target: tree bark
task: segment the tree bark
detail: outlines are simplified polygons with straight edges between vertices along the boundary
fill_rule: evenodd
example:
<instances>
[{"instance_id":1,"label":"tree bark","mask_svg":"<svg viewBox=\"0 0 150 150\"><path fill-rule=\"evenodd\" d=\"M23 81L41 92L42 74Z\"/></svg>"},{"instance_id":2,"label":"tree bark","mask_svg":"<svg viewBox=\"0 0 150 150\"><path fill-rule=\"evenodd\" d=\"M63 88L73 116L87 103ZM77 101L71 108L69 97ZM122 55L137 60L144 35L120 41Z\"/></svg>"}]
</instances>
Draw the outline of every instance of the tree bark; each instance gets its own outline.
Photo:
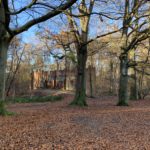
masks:
<instances>
[{"instance_id":1,"label":"tree bark","mask_svg":"<svg viewBox=\"0 0 150 150\"><path fill-rule=\"evenodd\" d=\"M5 99L5 88L6 72L7 55L7 53L8 49L10 41L11 41L12 36L10 36L9 26L10 20L10 16L5 13L8 11L8 1L3 1L5 0L1 1L0 2L0 101L4 101Z\"/></svg>"},{"instance_id":2,"label":"tree bark","mask_svg":"<svg viewBox=\"0 0 150 150\"><path fill-rule=\"evenodd\" d=\"M114 94L114 77L113 73L114 69L114 66L112 61L110 61L110 87L109 92L110 94Z\"/></svg>"},{"instance_id":3,"label":"tree bark","mask_svg":"<svg viewBox=\"0 0 150 150\"><path fill-rule=\"evenodd\" d=\"M4 101L5 99L5 87L6 73L7 58L7 54L9 43L6 39L4 40L0 40L0 100Z\"/></svg>"},{"instance_id":4,"label":"tree bark","mask_svg":"<svg viewBox=\"0 0 150 150\"><path fill-rule=\"evenodd\" d=\"M65 72L64 77L64 90L67 90L67 59L66 50L64 48L65 52L65 70L64 74Z\"/></svg>"},{"instance_id":5,"label":"tree bark","mask_svg":"<svg viewBox=\"0 0 150 150\"><path fill-rule=\"evenodd\" d=\"M93 94L93 90L92 77L92 66L90 64L89 69L89 77L90 89L90 98L94 98Z\"/></svg>"},{"instance_id":6,"label":"tree bark","mask_svg":"<svg viewBox=\"0 0 150 150\"><path fill-rule=\"evenodd\" d=\"M120 65L120 75L119 90L119 101L117 105L120 106L128 106L128 98L129 100L128 95L128 58L126 57L128 57L125 53L124 55L120 57L120 62L121 60Z\"/></svg>"},{"instance_id":7,"label":"tree bark","mask_svg":"<svg viewBox=\"0 0 150 150\"><path fill-rule=\"evenodd\" d=\"M91 54L90 59L91 62L89 63L91 63L89 67L89 76L90 90L90 98L94 98L94 92L93 81L94 83L93 78L92 70L93 68L93 58Z\"/></svg>"},{"instance_id":8,"label":"tree bark","mask_svg":"<svg viewBox=\"0 0 150 150\"><path fill-rule=\"evenodd\" d=\"M130 100L138 100L139 99L138 92L138 86L137 77L137 73L135 69L134 70L134 75L132 79L131 78L132 82L131 80L130 94Z\"/></svg>"},{"instance_id":9,"label":"tree bark","mask_svg":"<svg viewBox=\"0 0 150 150\"><path fill-rule=\"evenodd\" d=\"M77 67L77 71L76 86L76 90L74 99L72 103L71 104L71 105L86 106L87 106L86 99L86 76L85 71L86 67L87 53L87 47L83 47L82 49L78 50L77 61L78 59Z\"/></svg>"}]
</instances>

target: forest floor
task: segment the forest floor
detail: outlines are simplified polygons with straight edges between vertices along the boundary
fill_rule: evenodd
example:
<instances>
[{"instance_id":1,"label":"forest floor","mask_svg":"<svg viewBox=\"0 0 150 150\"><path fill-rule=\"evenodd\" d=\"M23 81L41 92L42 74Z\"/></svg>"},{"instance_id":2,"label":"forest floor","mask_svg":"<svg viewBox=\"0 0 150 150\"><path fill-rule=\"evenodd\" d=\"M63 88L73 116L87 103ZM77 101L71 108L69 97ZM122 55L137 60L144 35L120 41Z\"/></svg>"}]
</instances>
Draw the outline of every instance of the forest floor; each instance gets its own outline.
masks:
<instances>
[{"instance_id":1,"label":"forest floor","mask_svg":"<svg viewBox=\"0 0 150 150\"><path fill-rule=\"evenodd\" d=\"M0 150L150 150L150 100L131 101L129 107L121 107L115 106L117 102L117 98L108 96L92 99L87 100L89 106L85 108L74 107L68 105L73 99L73 95L65 94L63 100L51 103L50 102L42 103L11 104L8 105L8 110L16 112L15 116L0 117Z\"/></svg>"}]
</instances>

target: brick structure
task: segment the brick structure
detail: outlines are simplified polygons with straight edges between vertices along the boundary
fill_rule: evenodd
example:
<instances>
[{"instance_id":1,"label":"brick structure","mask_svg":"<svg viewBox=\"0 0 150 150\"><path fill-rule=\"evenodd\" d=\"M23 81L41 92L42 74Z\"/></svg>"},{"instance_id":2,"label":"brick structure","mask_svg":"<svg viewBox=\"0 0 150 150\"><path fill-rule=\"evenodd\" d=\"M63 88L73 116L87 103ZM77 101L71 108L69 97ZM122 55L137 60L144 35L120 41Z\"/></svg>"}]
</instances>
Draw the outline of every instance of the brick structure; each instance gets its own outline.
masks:
<instances>
[{"instance_id":1,"label":"brick structure","mask_svg":"<svg viewBox=\"0 0 150 150\"><path fill-rule=\"evenodd\" d=\"M75 72L74 70L68 71L62 70L56 71L58 70L48 71L38 70L34 70L32 73L32 88L34 89L43 88L58 89L75 90L76 70ZM91 85L92 87L93 95L95 95L95 81L96 79L95 68L90 68L90 67L86 69L86 90L87 88L86 94L89 95L90 95L91 89Z\"/></svg>"}]
</instances>

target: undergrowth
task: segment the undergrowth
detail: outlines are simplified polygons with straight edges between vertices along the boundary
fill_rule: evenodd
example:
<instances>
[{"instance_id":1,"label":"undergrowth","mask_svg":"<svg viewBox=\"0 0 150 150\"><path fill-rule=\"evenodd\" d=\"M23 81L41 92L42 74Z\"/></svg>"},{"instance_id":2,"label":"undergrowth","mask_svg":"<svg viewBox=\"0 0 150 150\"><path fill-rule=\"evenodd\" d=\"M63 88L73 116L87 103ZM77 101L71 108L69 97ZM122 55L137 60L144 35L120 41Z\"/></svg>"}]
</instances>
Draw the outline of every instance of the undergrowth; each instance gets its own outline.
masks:
<instances>
[{"instance_id":1,"label":"undergrowth","mask_svg":"<svg viewBox=\"0 0 150 150\"><path fill-rule=\"evenodd\" d=\"M10 98L5 101L5 102L0 100L0 116L4 116L15 115L15 113L7 111L6 104L14 102L12 103L34 103L38 102L36 103L41 102L53 102L62 100L64 98L60 95L55 95L57 96L52 96L36 97L31 97L33 98L25 97L27 98L23 97L17 97L13 99Z\"/></svg>"},{"instance_id":2,"label":"undergrowth","mask_svg":"<svg viewBox=\"0 0 150 150\"><path fill-rule=\"evenodd\" d=\"M29 98L27 97L17 97L13 99L13 102L16 103L29 103L44 102L53 102L62 100L63 97L61 95L57 95L55 96L50 96L36 97ZM11 101L10 99L9 101Z\"/></svg>"},{"instance_id":3,"label":"undergrowth","mask_svg":"<svg viewBox=\"0 0 150 150\"><path fill-rule=\"evenodd\" d=\"M0 116L5 116L16 115L14 114L16 113L12 112L7 111L5 102L4 101L0 101Z\"/></svg>"}]
</instances>

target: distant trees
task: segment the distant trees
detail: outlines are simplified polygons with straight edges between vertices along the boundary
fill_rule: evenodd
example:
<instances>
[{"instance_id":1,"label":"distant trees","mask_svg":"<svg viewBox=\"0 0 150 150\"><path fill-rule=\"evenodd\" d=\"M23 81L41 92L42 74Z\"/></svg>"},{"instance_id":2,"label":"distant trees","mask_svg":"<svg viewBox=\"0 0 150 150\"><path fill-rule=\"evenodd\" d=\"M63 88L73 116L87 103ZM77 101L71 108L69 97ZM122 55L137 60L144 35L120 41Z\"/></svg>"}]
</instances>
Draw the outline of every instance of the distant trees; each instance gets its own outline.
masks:
<instances>
[{"instance_id":1,"label":"distant trees","mask_svg":"<svg viewBox=\"0 0 150 150\"><path fill-rule=\"evenodd\" d=\"M24 55L25 47L25 45L22 45L24 47L21 47L21 41L19 38L14 38L10 44L10 45L8 53L9 56L8 57L7 69L6 88L6 96L8 96L11 90L12 89L13 89L13 93L15 93L16 77L20 68L21 63L23 55Z\"/></svg>"},{"instance_id":2,"label":"distant trees","mask_svg":"<svg viewBox=\"0 0 150 150\"><path fill-rule=\"evenodd\" d=\"M76 56L74 47L73 42L73 38L69 31L62 31L58 34L50 32L49 30L44 28L42 31L37 33L37 34L39 38L42 43L43 47L45 47L46 52L47 50L47 55L48 55L53 58L56 64L63 64L65 73L64 78L64 88L66 91L67 87L67 73L72 65L72 68L70 69L74 69L76 65Z\"/></svg>"},{"instance_id":3,"label":"distant trees","mask_svg":"<svg viewBox=\"0 0 150 150\"><path fill-rule=\"evenodd\" d=\"M47 20L57 15L68 8L76 2L78 0L64 1L49 1L29 0L25 2L21 3L20 1L18 1L0 0L0 5L0 53L0 99L3 100L5 99L5 89L6 69L7 53L9 45L13 37L27 30L34 25ZM25 22L21 19L26 19L26 17L27 17L29 21ZM22 18L19 20L17 19Z\"/></svg>"},{"instance_id":4,"label":"distant trees","mask_svg":"<svg viewBox=\"0 0 150 150\"><path fill-rule=\"evenodd\" d=\"M15 37L11 42L9 47L8 54L7 64L6 73L6 97L9 98L14 98L17 96L23 95L26 94L31 94L32 85L31 84L32 77L31 75L34 68L39 68L37 67L43 66L43 56L41 51L38 46L36 47L32 45L24 43L21 38L17 37Z\"/></svg>"}]
</instances>

